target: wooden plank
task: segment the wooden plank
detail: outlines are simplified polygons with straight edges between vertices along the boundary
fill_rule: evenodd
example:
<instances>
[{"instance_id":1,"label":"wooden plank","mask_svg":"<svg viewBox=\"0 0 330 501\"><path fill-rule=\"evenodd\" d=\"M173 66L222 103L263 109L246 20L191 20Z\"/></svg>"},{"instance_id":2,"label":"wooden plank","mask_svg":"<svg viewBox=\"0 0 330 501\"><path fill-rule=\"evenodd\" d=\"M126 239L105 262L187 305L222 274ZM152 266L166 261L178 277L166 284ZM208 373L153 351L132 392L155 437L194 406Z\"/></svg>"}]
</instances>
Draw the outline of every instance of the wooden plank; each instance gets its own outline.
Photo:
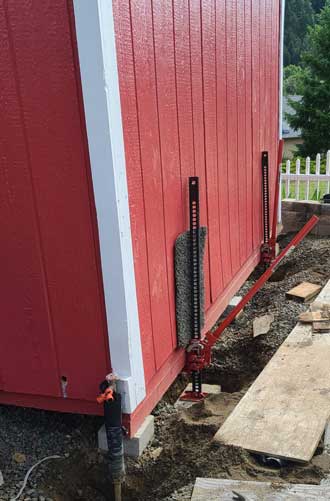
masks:
<instances>
[{"instance_id":1,"label":"wooden plank","mask_svg":"<svg viewBox=\"0 0 330 501\"><path fill-rule=\"evenodd\" d=\"M245 39L245 108L245 118L246 122L245 126L246 138L246 164L245 166L247 174L247 229L246 233L247 243L247 254L250 255L253 248L253 227L252 223L253 219L253 207L254 203L253 194L253 152L252 121L252 11L251 0L245 0L245 6L244 17L245 23L244 27Z\"/></svg>"},{"instance_id":2,"label":"wooden plank","mask_svg":"<svg viewBox=\"0 0 330 501\"><path fill-rule=\"evenodd\" d=\"M153 341L155 348L155 361L156 369L162 366L172 350L172 338L168 335L171 331L170 310L170 304L168 294L167 265L167 251L165 233L164 197L162 186L162 172L159 137L159 122L157 110L157 101L155 71L155 60L153 40L153 17L150 2L146 0L137 2L131 2L132 41L133 45L136 93L138 116L142 179L143 177L143 190L148 258L149 283L153 330Z\"/></svg>"},{"instance_id":3,"label":"wooden plank","mask_svg":"<svg viewBox=\"0 0 330 501\"><path fill-rule=\"evenodd\" d=\"M175 290L173 248L176 237L187 228L183 223L182 179L178 123L177 93L174 45L173 5L171 0L165 0L161 2L152 2L153 37L155 56L155 77L158 113L163 195L167 268L168 295L170 306L170 318L172 341L172 350L163 350L162 364L171 352L177 346L175 310L175 296L173 292ZM191 95L186 94L186 98L190 99Z\"/></svg>"},{"instance_id":4,"label":"wooden plank","mask_svg":"<svg viewBox=\"0 0 330 501\"><path fill-rule=\"evenodd\" d=\"M330 346L330 334L313 334L311 324L298 324L285 341L217 433L214 440L256 452L303 462L310 460L318 444L330 413L330 377L329 368ZM318 297L323 301L330 298L330 280Z\"/></svg>"},{"instance_id":5,"label":"wooden plank","mask_svg":"<svg viewBox=\"0 0 330 501\"><path fill-rule=\"evenodd\" d=\"M253 1L251 4L251 23L252 66L252 142L253 166L252 183L253 217L252 221L253 227L253 249L257 248L262 237L261 218L262 213L261 196L262 189L261 185L260 168L261 154L260 137L259 133L261 124L260 115L260 103L259 99L260 93L260 84L259 80L260 64L260 43L259 39L260 25L260 10L259 1Z\"/></svg>"},{"instance_id":6,"label":"wooden plank","mask_svg":"<svg viewBox=\"0 0 330 501\"><path fill-rule=\"evenodd\" d=\"M325 311L307 311L309 312L304 312L299 315L299 321L306 323L317 322L326 322L330 320L329 312Z\"/></svg>"},{"instance_id":7,"label":"wooden plank","mask_svg":"<svg viewBox=\"0 0 330 501\"><path fill-rule=\"evenodd\" d=\"M230 231L230 240L232 264L232 273L234 274L238 272L240 265L240 251L239 247L240 241L240 232L239 221L240 205L238 202L238 188L239 184L238 171L239 168L237 155L238 145L238 118L237 95L237 20L236 1L226 2L226 27L227 31L226 48L226 52L227 58L226 62L227 82L227 142L228 166L229 170L228 175L228 185L227 189L228 193ZM260 170L258 176L260 177Z\"/></svg>"},{"instance_id":8,"label":"wooden plank","mask_svg":"<svg viewBox=\"0 0 330 501\"><path fill-rule=\"evenodd\" d=\"M321 290L321 286L307 282L303 282L286 293L286 297L297 299L304 302L308 301L315 297L317 293Z\"/></svg>"},{"instance_id":9,"label":"wooden plank","mask_svg":"<svg viewBox=\"0 0 330 501\"><path fill-rule=\"evenodd\" d=\"M192 496L191 501L231 501L236 498L234 497L237 492L236 500L240 494L243 498L253 501L282 501L300 500L319 501L329 499L329 486L301 484L286 484L267 482L246 481L223 479L215 479L197 478Z\"/></svg>"},{"instance_id":10,"label":"wooden plank","mask_svg":"<svg viewBox=\"0 0 330 501\"><path fill-rule=\"evenodd\" d=\"M55 2L50 5L45 2L25 2L19 10L14 2L7 2L7 17L11 25L10 31L17 87L21 108L28 158L37 222L37 232L40 245L40 262L43 268L43 290L48 298L47 313L53 334L52 348L55 354L59 374L57 388L61 388L61 377L66 376L68 398L94 400L95 386L109 366L108 344L103 304L104 298L97 242L97 227L91 183L91 176L80 92L80 74L73 44L74 34L70 27L69 12L72 21L72 6L62 2ZM32 355L28 360L28 377L24 378L29 393L34 394L33 386L29 382L31 373L35 373L30 364L42 365L49 376L53 369L48 363L44 349L45 332L41 329L37 340L33 341L39 352L40 362ZM24 353L24 345L11 339L10 344L15 352L15 365L26 371L17 358L18 345ZM34 320L30 317L26 325L36 335ZM21 205L19 193L16 193L17 200ZM24 284L25 280L22 276L19 283ZM75 356L79 344L79 357ZM24 338L29 339L30 335L25 333ZM16 312L21 311L16 304ZM36 311L32 305L31 313Z\"/></svg>"},{"instance_id":11,"label":"wooden plank","mask_svg":"<svg viewBox=\"0 0 330 501\"><path fill-rule=\"evenodd\" d=\"M314 301L310 306L310 311L314 312L321 311L327 313L330 317L330 304L321 302L319 301Z\"/></svg>"},{"instance_id":12,"label":"wooden plank","mask_svg":"<svg viewBox=\"0 0 330 501\"><path fill-rule=\"evenodd\" d=\"M135 258L135 271L141 335L145 377L147 385L156 372L155 349L153 338L153 333L151 299L148 269L148 256L147 233L144 197L144 185L140 149L139 124L136 91L136 82L134 64L134 57L132 41L132 31L130 9L129 3L118 0L114 0L113 4L117 45L117 55L122 108L126 112L122 114L126 159L127 178L129 197L133 250Z\"/></svg>"},{"instance_id":13,"label":"wooden plank","mask_svg":"<svg viewBox=\"0 0 330 501\"><path fill-rule=\"evenodd\" d=\"M229 223L230 219L230 197L228 187L228 180L231 173L228 158L227 117L227 63L225 47L227 38L226 25L226 2L218 2L216 6L216 54L217 111L217 146L219 190L219 218L221 258L224 288L229 284L233 276L231 258L231 240Z\"/></svg>"},{"instance_id":14,"label":"wooden plank","mask_svg":"<svg viewBox=\"0 0 330 501\"><path fill-rule=\"evenodd\" d=\"M200 177L200 219L201 225L208 226L209 217L206 192L206 169L205 154L204 131L204 97L202 62L202 53L201 38L202 34L201 17L201 4L199 0L189 0L189 24L191 60L192 105L193 121L193 137L195 161L195 175ZM204 264L205 274L205 308L208 309L211 304L210 279L210 243L208 238ZM188 199L186 194L186 205Z\"/></svg>"},{"instance_id":15,"label":"wooden plank","mask_svg":"<svg viewBox=\"0 0 330 501\"><path fill-rule=\"evenodd\" d=\"M313 325L313 332L329 332L330 335L330 322L325 322L319 321L321 322L314 322Z\"/></svg>"},{"instance_id":16,"label":"wooden plank","mask_svg":"<svg viewBox=\"0 0 330 501\"><path fill-rule=\"evenodd\" d=\"M212 301L216 300L219 294L223 289L223 282L222 273L223 267L221 264L219 222L219 202L218 189L219 183L217 165L217 125L216 90L215 25L215 7L213 3L209 2L202 2L202 18L202 63L204 98L205 151L208 213L210 214L208 225L208 236L210 251L210 271L211 297Z\"/></svg>"},{"instance_id":17,"label":"wooden plank","mask_svg":"<svg viewBox=\"0 0 330 501\"><path fill-rule=\"evenodd\" d=\"M38 395L60 396L59 376L54 345L54 332L52 326L47 288L40 233L38 229L38 216L31 172L31 167L23 117L22 101L18 92L18 85L13 54L11 50L12 42L4 3L0 2L0 41L2 49L0 55L1 97L0 103L1 117L0 127L1 137L0 204L1 247L0 252L1 285L2 289L0 313L1 335L0 365L2 376L1 389L15 393L34 393ZM39 100L44 106L47 101ZM30 84L25 78L25 86Z\"/></svg>"},{"instance_id":18,"label":"wooden plank","mask_svg":"<svg viewBox=\"0 0 330 501\"><path fill-rule=\"evenodd\" d=\"M236 0L237 26L237 54L236 58L237 84L237 158L238 180L239 219L239 246L240 266L244 263L248 257L247 252L247 221L248 217L247 196L247 173L248 169L246 161L246 131L245 102L246 98L245 77L245 33L244 29L245 9L244 0Z\"/></svg>"}]
</instances>

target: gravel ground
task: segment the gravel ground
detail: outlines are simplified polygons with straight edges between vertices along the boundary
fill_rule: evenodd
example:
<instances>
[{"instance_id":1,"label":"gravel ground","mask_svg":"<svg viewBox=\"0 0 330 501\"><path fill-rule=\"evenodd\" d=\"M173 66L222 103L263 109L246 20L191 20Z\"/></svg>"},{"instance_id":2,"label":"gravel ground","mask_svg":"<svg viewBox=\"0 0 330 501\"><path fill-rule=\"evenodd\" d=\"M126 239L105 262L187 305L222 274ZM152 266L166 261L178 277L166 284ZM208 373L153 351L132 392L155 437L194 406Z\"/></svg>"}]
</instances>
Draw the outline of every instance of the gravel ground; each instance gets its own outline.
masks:
<instances>
[{"instance_id":1,"label":"gravel ground","mask_svg":"<svg viewBox=\"0 0 330 501\"><path fill-rule=\"evenodd\" d=\"M127 474L123 499L127 501L189 501L196 476L210 476L226 478L298 482L303 483L319 483L327 474L330 466L321 464L319 455L306 466L291 464L279 470L272 470L260 465L257 459L243 450L222 445L214 446L211 441L214 433L295 325L300 312L305 310L308 306L285 299L285 291L305 280L324 285L329 277L330 256L329 249L330 239L317 239L310 237L305 240L274 274L273 281L267 283L245 309L243 315L228 328L215 348L212 365L205 373L206 381L222 385L223 394L194 407L194 411L181 411L174 408L174 402L188 380L181 375L155 410L156 437L139 460L127 460ZM107 478L107 469L104 455L96 449L96 434L102 420L98 418L0 406L0 466L4 479L4 484L0 489L0 501L8 501L19 491L26 471L36 462L46 456L57 454L64 458L41 465L31 476L24 494L20 499L27 501L74 501L101 501L113 499ZM272 313L275 319L268 334L256 338L252 336L252 319L267 313ZM241 293L246 292L261 271L256 270L242 288Z\"/></svg>"},{"instance_id":2,"label":"gravel ground","mask_svg":"<svg viewBox=\"0 0 330 501\"><path fill-rule=\"evenodd\" d=\"M4 479L4 484L0 489L0 501L9 500L18 493L27 470L40 459L50 455L59 455L66 459L79 448L84 449L95 448L97 443L96 434L103 420L95 417L64 414L7 406L0 406L0 466ZM52 499L50 488L47 495L43 487L45 471L53 467L43 464L31 476L27 487L20 499L27 501L43 501ZM57 461L53 460L52 465Z\"/></svg>"}]
</instances>

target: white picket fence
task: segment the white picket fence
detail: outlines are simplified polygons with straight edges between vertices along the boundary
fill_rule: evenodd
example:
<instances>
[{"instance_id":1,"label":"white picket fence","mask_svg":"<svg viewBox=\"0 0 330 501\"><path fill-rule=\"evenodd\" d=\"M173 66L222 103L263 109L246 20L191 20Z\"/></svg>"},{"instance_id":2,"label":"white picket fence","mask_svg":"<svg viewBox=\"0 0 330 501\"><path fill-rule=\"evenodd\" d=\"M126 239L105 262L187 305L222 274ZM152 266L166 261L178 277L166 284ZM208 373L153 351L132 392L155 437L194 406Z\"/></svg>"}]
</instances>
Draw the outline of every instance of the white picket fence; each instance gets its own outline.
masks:
<instances>
[{"instance_id":1,"label":"white picket fence","mask_svg":"<svg viewBox=\"0 0 330 501\"><path fill-rule=\"evenodd\" d=\"M289 160L286 161L286 166L285 173L281 172L281 197L296 200L318 200L326 193L330 193L330 150L327 150L325 174L321 174L321 155L317 153L315 164L315 173L311 173L311 161L310 157L306 157L304 173L301 172L301 160L298 158L295 162L295 169L292 167L293 163Z\"/></svg>"}]
</instances>

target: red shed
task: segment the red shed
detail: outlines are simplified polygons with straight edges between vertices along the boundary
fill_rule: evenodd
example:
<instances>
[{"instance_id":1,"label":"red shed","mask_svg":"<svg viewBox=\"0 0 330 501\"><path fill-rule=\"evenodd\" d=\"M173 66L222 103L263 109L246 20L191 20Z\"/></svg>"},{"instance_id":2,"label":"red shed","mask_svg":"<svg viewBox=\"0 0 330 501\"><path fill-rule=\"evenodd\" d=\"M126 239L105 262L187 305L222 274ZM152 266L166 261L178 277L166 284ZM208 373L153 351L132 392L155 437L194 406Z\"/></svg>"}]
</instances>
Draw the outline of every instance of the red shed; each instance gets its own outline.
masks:
<instances>
[{"instance_id":1,"label":"red shed","mask_svg":"<svg viewBox=\"0 0 330 501\"><path fill-rule=\"evenodd\" d=\"M60 0L27 1L3 0L0 4L1 61L0 202L1 243L0 252L1 300L0 402L69 412L100 413L95 400L99 383L111 369L120 377L126 413L129 417L133 434L184 366L185 351L177 348L173 248L177 236L188 228L188 176L200 177L202 224L209 227L205 263L206 308L206 329L212 325L258 262L262 240L261 150L269 150L272 180L275 175L279 116L280 0L90 0Z\"/></svg>"}]
</instances>

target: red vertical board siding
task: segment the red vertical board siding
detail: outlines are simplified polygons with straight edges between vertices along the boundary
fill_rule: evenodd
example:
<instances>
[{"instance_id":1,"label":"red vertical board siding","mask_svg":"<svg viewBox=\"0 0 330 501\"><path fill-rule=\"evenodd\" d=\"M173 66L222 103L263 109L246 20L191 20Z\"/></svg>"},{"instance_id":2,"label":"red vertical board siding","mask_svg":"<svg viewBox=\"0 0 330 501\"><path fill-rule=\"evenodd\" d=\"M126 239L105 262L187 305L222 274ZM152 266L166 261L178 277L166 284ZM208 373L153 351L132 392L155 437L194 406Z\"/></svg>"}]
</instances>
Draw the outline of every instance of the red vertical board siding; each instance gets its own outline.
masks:
<instances>
[{"instance_id":1,"label":"red vertical board siding","mask_svg":"<svg viewBox=\"0 0 330 501\"><path fill-rule=\"evenodd\" d=\"M274 166L272 170L272 178L271 182L273 187L274 187L271 193L272 196L271 201L271 221L273 216L273 207L275 192L275 185L277 178L277 162L278 146L277 142L278 138L278 134L279 126L273 119L270 130L270 140L273 148L272 153L272 161ZM271 104L271 113L278 117L278 101L279 89L278 74L279 68L277 67L271 61L269 62L270 68L271 90L271 96L270 100ZM278 17L279 1L278 4L274 4L274 2L270 1L271 7L271 19L272 33L270 47L270 58L272 58L275 53L280 51L279 46L278 33L276 21Z\"/></svg>"},{"instance_id":2,"label":"red vertical board siding","mask_svg":"<svg viewBox=\"0 0 330 501\"><path fill-rule=\"evenodd\" d=\"M155 57L155 66L156 84L161 161L162 183L164 202L164 214L167 267L166 271L168 280L172 345L169 351L164 353L164 357L170 356L172 349L176 347L175 321L175 295L169 291L174 291L174 262L173 257L175 240L178 234L185 229L183 222L183 211L181 177L181 163L179 141L175 61L174 44L174 33L172 0L164 0L160 2L152 2L153 6L152 16L153 20L153 33Z\"/></svg>"},{"instance_id":3,"label":"red vertical board siding","mask_svg":"<svg viewBox=\"0 0 330 501\"><path fill-rule=\"evenodd\" d=\"M1 2L0 21L2 25L1 33L7 40L1 57L6 58L1 66L3 93L7 93L8 102L2 101L2 139L8 169L1 158L1 173L7 176L7 193L2 193L6 202L0 211L0 218L12 221L1 261L2 290L1 313L6 319L1 328L5 332L6 360L0 361L6 391L59 397L61 375L68 379L67 394L70 399L93 400L98 382L110 368L102 304L103 298L98 269L93 226L95 222L89 192L89 166L86 157L86 137L81 121L80 107L69 10L67 2L41 2L25 1L18 6L16 1Z\"/></svg>"},{"instance_id":4,"label":"red vertical board siding","mask_svg":"<svg viewBox=\"0 0 330 501\"><path fill-rule=\"evenodd\" d=\"M251 255L253 248L253 209L254 205L253 188L253 149L252 118L252 19L251 21L252 11L251 0L245 0L244 7L244 16L245 22L244 27L245 49L245 133L245 145L246 157L245 162L247 179L246 180L246 252L247 256Z\"/></svg>"},{"instance_id":5,"label":"red vertical board siding","mask_svg":"<svg viewBox=\"0 0 330 501\"><path fill-rule=\"evenodd\" d=\"M165 233L165 224L164 201L159 131L158 106L156 88L156 75L153 30L152 7L150 0L134 0L130 1L132 21L131 23L133 44L140 142L141 161L143 180L143 194L145 202L145 215L147 238L149 274L150 284L150 296L153 325L152 335L155 348L155 363L157 369L162 365L172 350L172 330L170 314L169 289L167 270L167 251ZM125 78L125 68L123 67L118 70L123 72L123 78ZM128 169L127 174L129 178L132 171ZM136 164L132 166L132 170L137 168ZM124 107L123 114L127 112Z\"/></svg>"},{"instance_id":6,"label":"red vertical board siding","mask_svg":"<svg viewBox=\"0 0 330 501\"><path fill-rule=\"evenodd\" d=\"M115 0L115 19L122 105L136 274L140 289L138 300L140 315L146 315L149 298L153 323L140 318L142 331L152 328L154 353L150 347L143 352L148 376L159 369L175 346L174 285L173 250L176 237L188 227L188 176L199 175L201 191L201 222L208 227L205 269L206 307L213 306L236 279L262 243L261 151L266 148L270 153L272 172L274 168L273 158L277 143L278 8L276 0L142 0ZM134 227L141 223L142 236L135 234ZM147 258L139 259L144 248Z\"/></svg>"},{"instance_id":7,"label":"red vertical board siding","mask_svg":"<svg viewBox=\"0 0 330 501\"><path fill-rule=\"evenodd\" d=\"M0 109L1 113L0 130L1 164L0 177L0 209L1 243L0 250L1 276L1 306L0 311L1 333L0 367L2 390L17 392L32 392L36 394L59 395L59 385L57 363L54 347L54 333L51 325L49 299L37 213L34 187L31 182L31 165L22 117L22 102L17 88L15 63L7 16L3 2L0 2L0 33L2 49L0 53L1 83L1 92Z\"/></svg>"},{"instance_id":8,"label":"red vertical board siding","mask_svg":"<svg viewBox=\"0 0 330 501\"><path fill-rule=\"evenodd\" d=\"M227 145L228 141L227 114L227 65L226 42L227 33L226 28L226 2L216 2L216 38L217 92L217 149L218 171L219 208L220 242L222 271L223 277L223 286L226 287L229 283L232 277L231 249L230 240L230 226L228 223L230 219L228 180L230 175L230 171L228 161L228 149Z\"/></svg>"},{"instance_id":9,"label":"red vertical board siding","mask_svg":"<svg viewBox=\"0 0 330 501\"><path fill-rule=\"evenodd\" d=\"M118 65L125 68L125 75L119 74L121 91L121 105L124 112L122 116L124 133L126 163L128 175L128 183L132 239L134 250L134 259L140 326L145 377L148 384L156 370L155 350L152 333L153 331L149 276L145 210L144 187L141 163L140 138L136 92L136 85L133 48L131 33L131 18L129 4L116 0L113 2L114 14L118 20L116 24L116 39L122 41L117 46L117 55Z\"/></svg>"},{"instance_id":10,"label":"red vertical board siding","mask_svg":"<svg viewBox=\"0 0 330 501\"><path fill-rule=\"evenodd\" d=\"M252 12L252 100L252 135L253 143L252 182L253 210L252 225L253 223L253 250L259 247L262 236L261 220L262 216L261 211L261 163L260 128L261 127L260 110L260 52L261 50L259 34L260 30L260 15L259 0L255 1L251 0Z\"/></svg>"},{"instance_id":11,"label":"red vertical board siding","mask_svg":"<svg viewBox=\"0 0 330 501\"><path fill-rule=\"evenodd\" d=\"M189 4L190 10L190 35L191 57L191 71L193 111L193 115L195 162L195 169L193 174L199 177L200 183L200 202L201 224L208 227L209 210L208 212L207 199L205 153L204 130L204 110L203 87L202 55L201 38L202 27L201 26L201 7L200 0L190 0ZM208 234L206 246L205 259L204 265L205 269L205 307L208 308L211 303L210 278L210 239Z\"/></svg>"},{"instance_id":12,"label":"red vertical board siding","mask_svg":"<svg viewBox=\"0 0 330 501\"><path fill-rule=\"evenodd\" d=\"M238 132L237 109L238 94L237 89L237 17L236 2L230 1L226 1L226 8L227 44L227 102L228 154L228 166L229 170L228 185L229 200L230 222L230 228L231 234L230 238L232 262L232 271L234 275L238 272L240 265L239 244L241 228L239 218L240 206L238 201L239 195L239 183L237 155L238 145Z\"/></svg>"},{"instance_id":13,"label":"red vertical board siding","mask_svg":"<svg viewBox=\"0 0 330 501\"><path fill-rule=\"evenodd\" d=\"M202 10L201 14L202 26L202 65L203 79L204 121L206 169L206 186L208 206L208 212L211 216L208 221L210 254L210 271L211 297L213 301L216 299L223 287L222 278L222 270L220 254L220 241L218 216L219 212L218 193L217 150L217 131L216 80L216 55L215 50L216 46L215 35L215 13L214 2L202 2Z\"/></svg>"},{"instance_id":14,"label":"red vertical board siding","mask_svg":"<svg viewBox=\"0 0 330 501\"><path fill-rule=\"evenodd\" d=\"M245 77L245 44L244 27L245 11L244 0L237 0L236 4L237 10L237 113L238 135L237 150L238 172L238 190L239 222L240 233L239 238L239 245L240 265L242 266L248 257L247 250L247 214L248 212L246 191L247 183L247 173L248 167L246 163L246 116L245 118L246 109L245 100L246 100Z\"/></svg>"},{"instance_id":15,"label":"red vertical board siding","mask_svg":"<svg viewBox=\"0 0 330 501\"><path fill-rule=\"evenodd\" d=\"M186 180L195 169L195 158L193 134L193 124L192 91L191 70L190 34L189 15L189 0L173 0L174 35L175 59L176 90L177 110L179 137L179 146L181 165L181 174L182 180ZM185 229L189 223L188 190L188 182L182 181L182 192L183 218Z\"/></svg>"}]
</instances>

